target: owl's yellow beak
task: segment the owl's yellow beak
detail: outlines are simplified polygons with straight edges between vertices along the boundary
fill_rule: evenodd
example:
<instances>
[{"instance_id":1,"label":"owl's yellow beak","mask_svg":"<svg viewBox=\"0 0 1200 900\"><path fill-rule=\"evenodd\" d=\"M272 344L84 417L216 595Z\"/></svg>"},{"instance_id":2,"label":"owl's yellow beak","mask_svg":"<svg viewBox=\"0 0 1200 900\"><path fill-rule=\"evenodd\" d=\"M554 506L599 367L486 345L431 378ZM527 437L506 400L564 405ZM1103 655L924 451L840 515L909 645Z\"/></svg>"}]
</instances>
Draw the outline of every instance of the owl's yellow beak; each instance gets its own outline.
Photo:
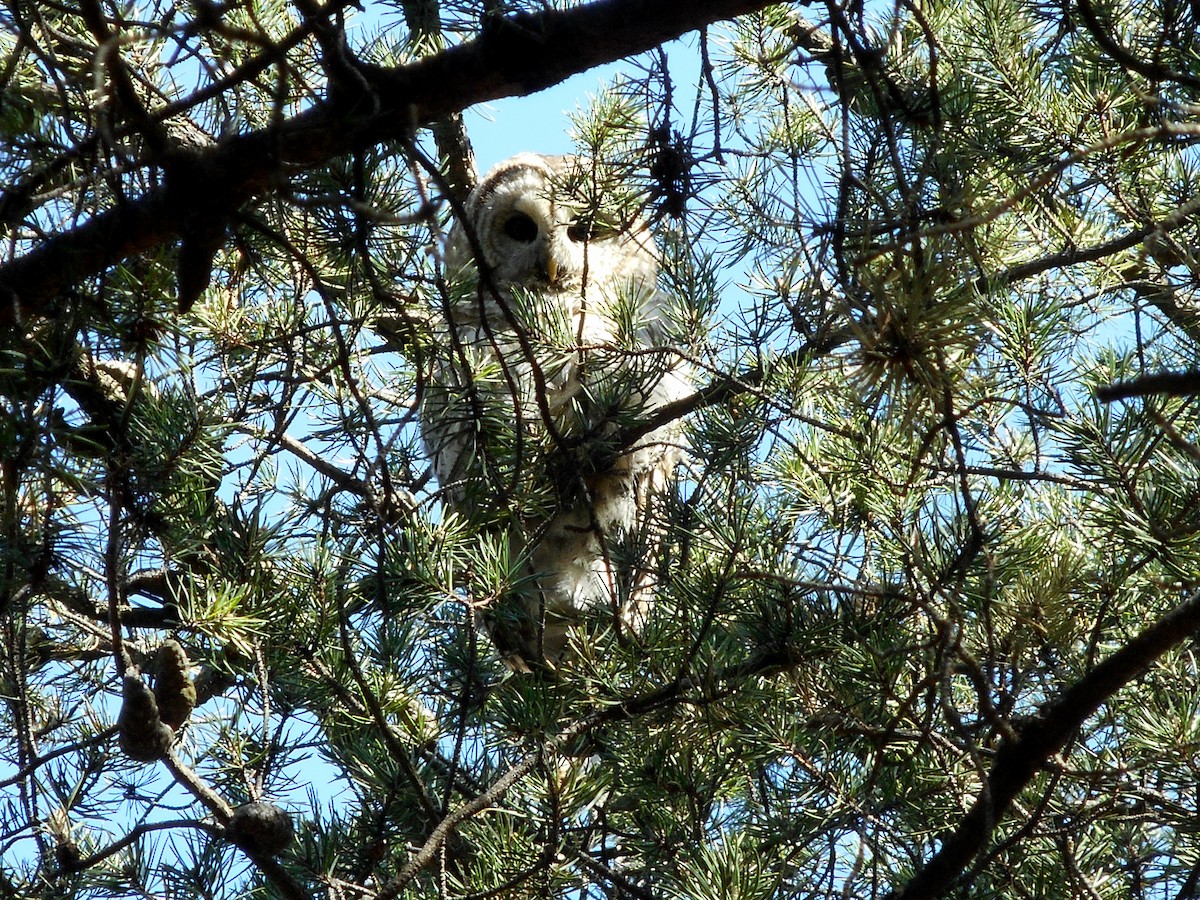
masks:
<instances>
[{"instance_id":1,"label":"owl's yellow beak","mask_svg":"<svg viewBox=\"0 0 1200 900\"><path fill-rule=\"evenodd\" d=\"M552 253L547 252L545 260L545 270L548 281L553 284L557 282L558 270L558 265Z\"/></svg>"}]
</instances>

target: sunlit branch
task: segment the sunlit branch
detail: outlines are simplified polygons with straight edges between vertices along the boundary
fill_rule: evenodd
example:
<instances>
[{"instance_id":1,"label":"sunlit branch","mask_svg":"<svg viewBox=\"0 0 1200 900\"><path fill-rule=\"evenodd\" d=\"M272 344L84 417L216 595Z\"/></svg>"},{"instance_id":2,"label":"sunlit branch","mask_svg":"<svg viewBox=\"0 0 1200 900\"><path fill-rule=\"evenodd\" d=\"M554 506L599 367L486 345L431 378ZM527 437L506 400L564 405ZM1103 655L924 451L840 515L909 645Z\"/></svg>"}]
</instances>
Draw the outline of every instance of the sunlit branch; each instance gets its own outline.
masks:
<instances>
[{"instance_id":1,"label":"sunlit branch","mask_svg":"<svg viewBox=\"0 0 1200 900\"><path fill-rule=\"evenodd\" d=\"M892 895L892 900L924 900L943 896L966 866L984 849L992 832L1021 792L1030 783L1051 756L1061 750L1080 726L1110 697L1142 673L1169 649L1192 636L1200 626L1200 591L1121 647L1021 726L1015 724L1017 739L1000 744L985 788L954 831L945 837L939 850L908 884Z\"/></svg>"}]
</instances>

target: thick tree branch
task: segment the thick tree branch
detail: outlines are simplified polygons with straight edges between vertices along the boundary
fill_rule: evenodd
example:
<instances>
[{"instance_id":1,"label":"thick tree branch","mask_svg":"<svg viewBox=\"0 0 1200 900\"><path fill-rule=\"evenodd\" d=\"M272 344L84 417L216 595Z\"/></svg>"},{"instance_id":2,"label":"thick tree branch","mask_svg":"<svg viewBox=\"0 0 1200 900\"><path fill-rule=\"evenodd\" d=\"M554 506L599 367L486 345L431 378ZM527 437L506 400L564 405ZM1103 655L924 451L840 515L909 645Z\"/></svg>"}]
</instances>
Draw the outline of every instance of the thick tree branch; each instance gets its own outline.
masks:
<instances>
[{"instance_id":1,"label":"thick tree branch","mask_svg":"<svg viewBox=\"0 0 1200 900\"><path fill-rule=\"evenodd\" d=\"M1194 89L1200 89L1200 79L1185 72L1175 70L1155 60L1143 60L1122 45L1112 36L1101 22L1090 0L1078 0L1077 5L1082 20L1088 31L1104 51L1120 65L1143 76L1154 83L1166 81L1176 83Z\"/></svg>"},{"instance_id":2,"label":"thick tree branch","mask_svg":"<svg viewBox=\"0 0 1200 900\"><path fill-rule=\"evenodd\" d=\"M767 0L695 0L686 4L665 4L648 0L603 0L567 10L520 15L491 23L477 39L395 70L363 65L357 95L341 83L330 101L271 127L224 139L214 147L180 151L164 186L98 214L75 229L56 235L0 268L0 328L32 315L54 315L56 298L66 289L128 257L177 241L194 221L224 221L243 203L274 190L289 172L319 165L346 153L410 135L414 129L481 102L538 91L595 66L640 53L697 28L768 6Z\"/></svg>"},{"instance_id":3,"label":"thick tree branch","mask_svg":"<svg viewBox=\"0 0 1200 900\"><path fill-rule=\"evenodd\" d=\"M993 829L1049 757L1061 750L1080 726L1111 696L1142 673L1159 657L1200 629L1200 592L1196 593L1095 667L1057 699L1044 706L1037 717L1020 729L1015 741L1005 741L998 750L985 787L953 833L946 836L940 849L906 886L892 896L893 900L928 900L944 895L959 875L984 848Z\"/></svg>"}]
</instances>

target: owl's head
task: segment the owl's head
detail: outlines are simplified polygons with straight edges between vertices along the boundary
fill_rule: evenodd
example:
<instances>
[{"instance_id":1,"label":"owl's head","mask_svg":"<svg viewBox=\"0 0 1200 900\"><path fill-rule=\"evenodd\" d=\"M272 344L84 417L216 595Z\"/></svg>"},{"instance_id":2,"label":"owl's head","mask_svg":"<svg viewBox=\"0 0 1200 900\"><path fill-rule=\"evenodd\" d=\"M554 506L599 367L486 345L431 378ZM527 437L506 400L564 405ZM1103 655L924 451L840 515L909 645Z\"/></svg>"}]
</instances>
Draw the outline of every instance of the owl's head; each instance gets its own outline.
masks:
<instances>
[{"instance_id":1,"label":"owl's head","mask_svg":"<svg viewBox=\"0 0 1200 900\"><path fill-rule=\"evenodd\" d=\"M594 278L620 272L627 278L652 285L657 273L657 253L644 225L624 226L603 223L602 210L588 209L576 188L587 173L586 162L575 156L547 156L525 153L501 162L488 171L465 203L465 220L454 223L445 249L445 265L450 274L476 262L476 250L471 241L472 232L483 260L497 286L519 286L531 289L571 292L579 291L586 271Z\"/></svg>"}]
</instances>

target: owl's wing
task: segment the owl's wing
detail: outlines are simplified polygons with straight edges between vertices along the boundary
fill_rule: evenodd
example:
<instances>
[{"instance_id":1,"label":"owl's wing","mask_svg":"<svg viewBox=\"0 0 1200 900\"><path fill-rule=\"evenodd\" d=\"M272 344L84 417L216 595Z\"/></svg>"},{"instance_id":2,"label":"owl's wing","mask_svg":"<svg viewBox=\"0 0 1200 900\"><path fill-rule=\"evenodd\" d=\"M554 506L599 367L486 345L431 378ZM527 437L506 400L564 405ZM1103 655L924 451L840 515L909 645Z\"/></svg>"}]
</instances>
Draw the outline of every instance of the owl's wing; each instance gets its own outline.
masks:
<instances>
[{"instance_id":1,"label":"owl's wing","mask_svg":"<svg viewBox=\"0 0 1200 900\"><path fill-rule=\"evenodd\" d=\"M420 409L420 420L422 439L440 485L449 501L460 502L463 495L462 485L472 475L475 438L477 431L468 384L461 367L449 359L440 358L433 361L432 374L424 388Z\"/></svg>"}]
</instances>

